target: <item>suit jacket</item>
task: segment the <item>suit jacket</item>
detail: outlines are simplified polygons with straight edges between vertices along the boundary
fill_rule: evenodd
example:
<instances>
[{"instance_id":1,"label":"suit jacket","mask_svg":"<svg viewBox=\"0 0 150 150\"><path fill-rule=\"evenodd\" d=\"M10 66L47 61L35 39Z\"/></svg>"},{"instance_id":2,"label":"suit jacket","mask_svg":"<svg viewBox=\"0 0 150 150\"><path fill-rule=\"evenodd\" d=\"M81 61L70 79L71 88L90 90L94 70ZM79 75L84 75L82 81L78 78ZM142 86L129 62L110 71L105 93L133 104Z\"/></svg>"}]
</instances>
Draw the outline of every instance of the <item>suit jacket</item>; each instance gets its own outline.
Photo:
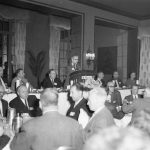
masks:
<instances>
[{"instance_id":1,"label":"suit jacket","mask_svg":"<svg viewBox=\"0 0 150 150\"><path fill-rule=\"evenodd\" d=\"M105 83L104 79L101 79L100 81L98 79L95 81L99 82L101 81L102 84L101 87L106 87L106 83Z\"/></svg>"},{"instance_id":2,"label":"suit jacket","mask_svg":"<svg viewBox=\"0 0 150 150\"><path fill-rule=\"evenodd\" d=\"M9 104L9 105L11 108L15 108L16 109L16 113L21 113L19 114L24 113L30 113L28 114L32 117L34 117L42 115L42 112L40 108L39 107L39 101L36 97L35 95L29 95L27 99L29 108L23 103L19 96L18 96L12 100Z\"/></svg>"},{"instance_id":3,"label":"suit jacket","mask_svg":"<svg viewBox=\"0 0 150 150\"><path fill-rule=\"evenodd\" d=\"M121 95L119 91L115 90L111 95L111 101L110 102L106 101L105 104L105 106L109 109L112 114L114 118L118 119L122 119L124 116L125 115L123 111L121 110L119 111L118 112L116 107L121 106L122 108L122 100Z\"/></svg>"},{"instance_id":4,"label":"suit jacket","mask_svg":"<svg viewBox=\"0 0 150 150\"><path fill-rule=\"evenodd\" d=\"M60 79L59 78L55 78L54 81L54 85L52 82L50 78L48 77L47 77L43 80L42 85L42 87L45 88L53 88L54 87L58 88L62 87L62 84Z\"/></svg>"},{"instance_id":5,"label":"suit jacket","mask_svg":"<svg viewBox=\"0 0 150 150\"><path fill-rule=\"evenodd\" d=\"M1 100L2 104L3 114L2 113L3 117L7 117L8 107L8 102L2 99Z\"/></svg>"},{"instance_id":6,"label":"suit jacket","mask_svg":"<svg viewBox=\"0 0 150 150\"><path fill-rule=\"evenodd\" d=\"M45 113L42 117L37 117L29 121L21 127L21 132L15 136L11 144L11 150L56 150L58 147L63 146L68 146L73 147L77 149L81 148L83 143L83 131L81 127L78 123L78 122L72 119L62 115L55 111Z\"/></svg>"},{"instance_id":7,"label":"suit jacket","mask_svg":"<svg viewBox=\"0 0 150 150\"><path fill-rule=\"evenodd\" d=\"M117 78L119 79L115 79L113 77L111 81L117 80L120 88L121 87L124 85L121 79ZM116 81L115 83L115 87L117 87Z\"/></svg>"},{"instance_id":8,"label":"suit jacket","mask_svg":"<svg viewBox=\"0 0 150 150\"><path fill-rule=\"evenodd\" d=\"M115 123L112 115L109 110L105 107L101 110L91 118L85 128L85 130L86 138L87 138L101 130L108 127L115 125Z\"/></svg>"},{"instance_id":9,"label":"suit jacket","mask_svg":"<svg viewBox=\"0 0 150 150\"><path fill-rule=\"evenodd\" d=\"M130 88L134 85L136 85L136 80L132 80L129 78L125 83L125 87L126 85L129 89Z\"/></svg>"},{"instance_id":10,"label":"suit jacket","mask_svg":"<svg viewBox=\"0 0 150 150\"><path fill-rule=\"evenodd\" d=\"M0 150L2 150L8 143L10 139L11 138L6 135L2 135L0 138Z\"/></svg>"},{"instance_id":11,"label":"suit jacket","mask_svg":"<svg viewBox=\"0 0 150 150\"><path fill-rule=\"evenodd\" d=\"M13 79L11 83L11 89L12 91L16 91L16 81L19 80L21 79L19 79L16 77L14 78ZM26 85L27 81L28 82L26 78L22 79L21 82L21 84Z\"/></svg>"},{"instance_id":12,"label":"suit jacket","mask_svg":"<svg viewBox=\"0 0 150 150\"><path fill-rule=\"evenodd\" d=\"M131 125L132 123L141 110L148 109L150 109L150 98L145 98L139 99L141 98L137 99L134 99L132 103L130 104L124 104L123 109L124 112L127 113L132 113L132 114Z\"/></svg>"},{"instance_id":13,"label":"suit jacket","mask_svg":"<svg viewBox=\"0 0 150 150\"><path fill-rule=\"evenodd\" d=\"M128 103L132 103L134 99L133 96L134 95L129 95L124 98L125 99L126 99ZM138 98L142 98L141 95L138 94Z\"/></svg>"},{"instance_id":14,"label":"suit jacket","mask_svg":"<svg viewBox=\"0 0 150 150\"><path fill-rule=\"evenodd\" d=\"M71 65L73 64L67 66L67 76L65 82L65 87L68 85L70 85L70 74L76 71L79 71L81 69L79 65L77 64L75 69L74 66Z\"/></svg>"},{"instance_id":15,"label":"suit jacket","mask_svg":"<svg viewBox=\"0 0 150 150\"><path fill-rule=\"evenodd\" d=\"M76 120L78 120L80 113L80 109L83 109L91 118L92 114L92 110L91 112L87 104L87 100L83 98L74 108L75 103L72 103L72 104L67 112L67 116L68 116Z\"/></svg>"}]
</instances>

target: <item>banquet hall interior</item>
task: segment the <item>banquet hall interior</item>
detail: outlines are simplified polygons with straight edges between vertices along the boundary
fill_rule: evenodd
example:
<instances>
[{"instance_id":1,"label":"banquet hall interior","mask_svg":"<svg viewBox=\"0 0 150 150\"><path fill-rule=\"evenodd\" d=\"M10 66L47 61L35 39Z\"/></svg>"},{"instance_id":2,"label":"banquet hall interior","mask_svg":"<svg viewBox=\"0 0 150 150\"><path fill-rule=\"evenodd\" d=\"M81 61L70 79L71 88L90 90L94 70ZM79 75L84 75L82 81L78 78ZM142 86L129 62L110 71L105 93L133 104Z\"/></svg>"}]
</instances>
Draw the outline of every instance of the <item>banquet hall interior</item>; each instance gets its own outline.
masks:
<instances>
[{"instance_id":1,"label":"banquet hall interior","mask_svg":"<svg viewBox=\"0 0 150 150\"><path fill-rule=\"evenodd\" d=\"M46 146L49 144L49 150L103 150L102 145L110 145L105 150L127 150L125 149L119 149L119 144L114 141L120 139L123 146L131 144L125 143L124 138L129 138L130 134L134 135L131 140L135 139L135 143L140 139L141 145L136 149L136 145L132 150L142 150L147 150L150 134L150 128L148 124L150 123L150 23L150 1L146 0L12 0L0 0L0 128L4 125L4 133L0 137L0 142L3 135L9 138L7 145L3 150L26 150L27 142L30 144L31 149L38 150L48 150ZM38 140L33 138L29 131L33 133L40 128ZM47 118L45 116L49 113L53 114L53 111L56 116ZM111 141L108 141L108 132L112 132ZM53 134L57 137L51 139L50 143L46 142ZM48 122L52 131L47 132ZM93 149L92 145L96 145L97 149ZM56 111L63 116L57 116ZM28 135L30 140L24 140ZM145 143L145 149L141 149ZM22 130L25 135L21 136ZM35 127L34 120L37 121ZM97 141L102 141L99 145ZM6 111L3 103L6 105ZM41 122L45 125L43 128ZM54 125L53 122L59 122ZM5 132L8 128L9 132ZM118 133L118 137L114 136Z\"/></svg>"},{"instance_id":2,"label":"banquet hall interior","mask_svg":"<svg viewBox=\"0 0 150 150\"><path fill-rule=\"evenodd\" d=\"M130 1L125 1L122 3L118 1L114 3L109 0L105 2L102 0L101 2L94 0L80 0L82 1L75 0L55 1L53 0L49 1L31 0L33 1L24 0L12 2L8 0L1 0L1 44L1 65L6 66L5 69L4 75L9 86L13 76L17 68L23 68L27 78L35 88L39 88L39 84L43 79L49 67L57 70L58 77L63 81L66 79L66 66L68 65L70 58L74 55L79 55L79 62L82 70L91 70L95 72L102 70L105 74L106 81L110 79L113 71L118 70L123 81L127 79L129 74L133 71L136 72L137 76L141 81L141 85L148 84L148 76L143 80L144 72L147 70L140 63L145 58L148 64L147 56L149 55L140 56L141 51L146 51L142 48L140 52L141 45L145 44L143 37L149 36L149 9L147 3L136 1L134 5ZM88 50L96 56L94 60L87 63L86 54ZM51 39L55 37L55 42Z\"/></svg>"}]
</instances>

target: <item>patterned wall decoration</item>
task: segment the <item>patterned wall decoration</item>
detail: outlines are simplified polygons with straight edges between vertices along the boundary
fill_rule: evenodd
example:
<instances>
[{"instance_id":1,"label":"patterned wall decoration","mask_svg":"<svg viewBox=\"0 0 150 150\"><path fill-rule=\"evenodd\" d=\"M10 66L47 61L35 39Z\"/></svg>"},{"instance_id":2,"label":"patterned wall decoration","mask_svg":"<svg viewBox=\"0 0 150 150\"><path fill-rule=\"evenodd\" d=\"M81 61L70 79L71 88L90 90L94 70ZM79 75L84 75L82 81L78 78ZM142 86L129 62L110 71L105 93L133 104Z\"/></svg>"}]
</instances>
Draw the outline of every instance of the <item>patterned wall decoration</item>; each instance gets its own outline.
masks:
<instances>
[{"instance_id":1,"label":"patterned wall decoration","mask_svg":"<svg viewBox=\"0 0 150 150\"><path fill-rule=\"evenodd\" d=\"M23 21L18 21L16 20L13 25L14 36L12 44L12 53L13 69L14 71L19 68L25 69L24 68L25 58L25 54L26 38L26 23Z\"/></svg>"},{"instance_id":2,"label":"patterned wall decoration","mask_svg":"<svg viewBox=\"0 0 150 150\"><path fill-rule=\"evenodd\" d=\"M150 37L142 37L141 39L141 43L140 58L140 62L139 77L140 85L144 86L148 86L150 82Z\"/></svg>"}]
</instances>

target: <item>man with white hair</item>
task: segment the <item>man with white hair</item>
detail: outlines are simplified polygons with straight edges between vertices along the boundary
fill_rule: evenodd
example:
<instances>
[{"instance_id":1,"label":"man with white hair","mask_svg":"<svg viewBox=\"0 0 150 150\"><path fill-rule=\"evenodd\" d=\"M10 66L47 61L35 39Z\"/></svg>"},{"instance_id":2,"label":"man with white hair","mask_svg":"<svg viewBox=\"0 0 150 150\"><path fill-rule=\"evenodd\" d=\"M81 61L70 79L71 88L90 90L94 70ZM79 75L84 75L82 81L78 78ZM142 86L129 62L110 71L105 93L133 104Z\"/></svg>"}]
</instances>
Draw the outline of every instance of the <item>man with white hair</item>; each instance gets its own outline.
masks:
<instances>
[{"instance_id":1,"label":"man with white hair","mask_svg":"<svg viewBox=\"0 0 150 150\"><path fill-rule=\"evenodd\" d=\"M83 142L83 138L82 134L83 132L80 125L79 125L77 121L68 117L59 114L58 109L58 94L56 90L54 89L46 88L41 95L40 99L42 104L43 116L39 117L37 117L27 122L22 126L21 131L22 132L17 135L16 135L12 142L11 146L11 150L27 150L31 149L36 150L55 150L60 147L63 146L71 147L76 149L80 149L82 146Z\"/></svg>"},{"instance_id":2,"label":"man with white hair","mask_svg":"<svg viewBox=\"0 0 150 150\"><path fill-rule=\"evenodd\" d=\"M113 117L111 113L105 106L105 101L107 97L107 94L104 88L98 87L97 87L93 89L89 92L89 98L88 103L89 107L93 112L94 110L94 113L90 120L89 121L86 127L85 128L86 137L88 138L90 136L96 133L100 130L104 128L111 127L109 126L115 125Z\"/></svg>"}]
</instances>

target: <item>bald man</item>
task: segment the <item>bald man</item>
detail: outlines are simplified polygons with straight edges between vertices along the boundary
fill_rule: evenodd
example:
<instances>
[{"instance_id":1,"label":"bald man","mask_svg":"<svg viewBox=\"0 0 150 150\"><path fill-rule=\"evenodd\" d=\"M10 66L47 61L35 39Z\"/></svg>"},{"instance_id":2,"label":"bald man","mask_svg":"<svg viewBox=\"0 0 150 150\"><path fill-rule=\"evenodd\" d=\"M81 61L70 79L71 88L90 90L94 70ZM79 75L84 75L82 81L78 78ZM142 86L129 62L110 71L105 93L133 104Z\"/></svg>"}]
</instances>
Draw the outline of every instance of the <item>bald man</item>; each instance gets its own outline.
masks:
<instances>
[{"instance_id":1,"label":"bald man","mask_svg":"<svg viewBox=\"0 0 150 150\"><path fill-rule=\"evenodd\" d=\"M36 118L29 121L25 124L23 125L21 130L22 132L15 136L15 137L11 145L11 150L31 150L29 149L38 150L56 150L58 147L63 146L71 147L76 149L80 149L83 143L82 129L81 128L77 121L76 121L71 118L59 114L58 109L58 94L56 90L52 89L48 88L50 89L45 89L40 98L42 106L43 114L44 115L40 117L36 117Z\"/></svg>"},{"instance_id":2,"label":"bald man","mask_svg":"<svg viewBox=\"0 0 150 150\"><path fill-rule=\"evenodd\" d=\"M17 90L17 97L12 100L9 104L9 105L11 108L15 108L16 109L16 113L22 114L26 113L30 115L28 116L35 117L41 115L42 115L42 113L39 107L39 101L36 97L35 95L29 95L27 87L23 85L22 85L18 87Z\"/></svg>"}]
</instances>

